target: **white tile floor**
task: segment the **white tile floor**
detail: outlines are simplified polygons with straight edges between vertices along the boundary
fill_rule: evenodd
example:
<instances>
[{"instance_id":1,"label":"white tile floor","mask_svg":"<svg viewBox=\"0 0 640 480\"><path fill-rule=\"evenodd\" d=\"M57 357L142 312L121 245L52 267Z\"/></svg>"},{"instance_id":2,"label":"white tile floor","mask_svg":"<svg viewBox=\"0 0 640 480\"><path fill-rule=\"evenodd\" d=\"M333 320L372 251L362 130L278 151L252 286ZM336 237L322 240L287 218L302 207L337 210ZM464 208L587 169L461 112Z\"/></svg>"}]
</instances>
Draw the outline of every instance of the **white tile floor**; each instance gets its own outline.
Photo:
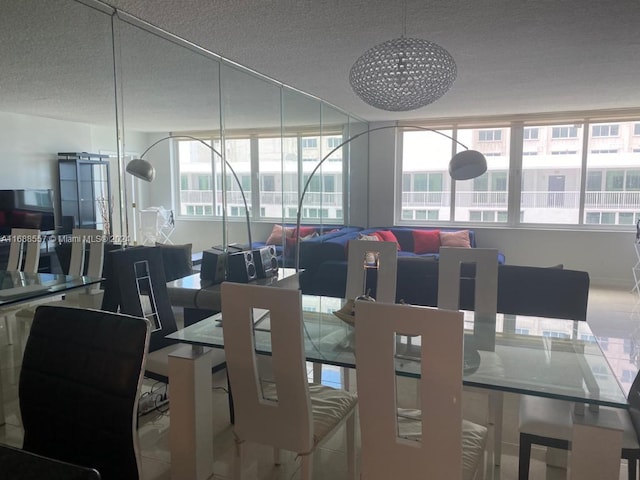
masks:
<instances>
[{"instance_id":1,"label":"white tile floor","mask_svg":"<svg viewBox=\"0 0 640 480\"><path fill-rule=\"evenodd\" d=\"M637 296L627 290L598 288L591 288L589 304L589 323L593 332L600 337L613 335L631 339L640 338L640 304ZM170 480L169 423L170 411L166 413L153 412L140 418L139 436L142 453L143 480ZM4 384L4 398L7 421L6 425L0 427L0 442L21 447L22 437L19 416L17 394L17 385L21 359L19 345L8 345L4 324L0 321L0 363ZM214 406L214 479L228 479L232 477L233 437L228 415L225 374L214 376L213 402ZM512 480L517 478L518 447L517 421L518 395L506 394L505 399L505 411L502 464L493 474L495 479ZM314 477L319 480L333 480L346 479L345 437L339 433L320 449L314 461ZM283 451L281 467L273 467L271 450L265 447L252 447L250 454L255 454L258 459L258 472L260 480L287 480L299 478L299 464L293 455ZM535 450L530 478L534 480L547 478L551 480L567 478L565 469L545 467L543 450ZM481 419L483 410L483 395L465 394L464 416L475 421ZM330 380L339 378L339 372L327 370ZM622 464L620 479L627 479L626 464ZM150 381L144 389L153 388Z\"/></svg>"}]
</instances>

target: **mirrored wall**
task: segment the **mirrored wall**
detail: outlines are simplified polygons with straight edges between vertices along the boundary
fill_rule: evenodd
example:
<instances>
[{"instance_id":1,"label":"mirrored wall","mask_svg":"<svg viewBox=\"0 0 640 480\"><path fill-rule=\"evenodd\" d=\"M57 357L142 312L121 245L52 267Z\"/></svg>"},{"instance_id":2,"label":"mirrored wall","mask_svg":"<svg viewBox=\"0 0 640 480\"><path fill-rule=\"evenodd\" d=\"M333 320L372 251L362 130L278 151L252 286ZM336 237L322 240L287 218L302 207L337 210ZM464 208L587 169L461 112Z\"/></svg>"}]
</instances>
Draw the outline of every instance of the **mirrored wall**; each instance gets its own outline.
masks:
<instances>
[{"instance_id":1,"label":"mirrored wall","mask_svg":"<svg viewBox=\"0 0 640 480\"><path fill-rule=\"evenodd\" d=\"M50 188L57 206L60 196L57 173L57 152L85 152L108 155L111 173L112 233L127 243L147 243L151 239L142 212L156 209L173 243L192 243L194 252L216 245L248 242L247 221L253 241L266 241L275 224L295 224L302 192L306 188L301 210L303 223L335 225L366 225L367 217L368 142L364 136L348 143L350 137L367 129L367 123L331 105L226 60L95 0L6 0L3 10L0 59L3 66L3 82L0 91L0 161L7 173L0 182L0 188ZM143 155L156 169L155 180L148 184L125 173L125 164Z\"/></svg>"}]
</instances>

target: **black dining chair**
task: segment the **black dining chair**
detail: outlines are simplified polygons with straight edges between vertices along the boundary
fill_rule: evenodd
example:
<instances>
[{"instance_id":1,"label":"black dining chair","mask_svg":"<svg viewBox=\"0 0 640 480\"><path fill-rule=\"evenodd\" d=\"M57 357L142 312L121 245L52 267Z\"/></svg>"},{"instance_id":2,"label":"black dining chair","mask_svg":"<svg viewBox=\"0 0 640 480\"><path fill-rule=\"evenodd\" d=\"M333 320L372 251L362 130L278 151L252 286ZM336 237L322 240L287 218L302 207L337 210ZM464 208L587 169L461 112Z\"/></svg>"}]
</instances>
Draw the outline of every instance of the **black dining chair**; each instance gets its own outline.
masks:
<instances>
[{"instance_id":1,"label":"black dining chair","mask_svg":"<svg viewBox=\"0 0 640 480\"><path fill-rule=\"evenodd\" d=\"M102 480L99 473L96 469L76 465L29 452L0 443L0 480L4 479L17 480Z\"/></svg>"},{"instance_id":2,"label":"black dining chair","mask_svg":"<svg viewBox=\"0 0 640 480\"><path fill-rule=\"evenodd\" d=\"M19 382L19 403L24 429L23 450L65 462L96 469L104 480L137 480L142 475L136 429L137 407L150 331L149 323L143 318L103 311L44 305L37 308L29 337L26 343Z\"/></svg>"},{"instance_id":3,"label":"black dining chair","mask_svg":"<svg viewBox=\"0 0 640 480\"><path fill-rule=\"evenodd\" d=\"M168 356L183 345L178 341L165 338L166 336L177 331L177 325L167 291L162 252L159 247L144 247L128 248L109 252L108 271L105 272L105 292L101 309L111 311L120 311L131 315L147 317L151 324L151 337L145 374L148 377L168 384ZM223 350L214 350L212 357L212 374L227 367Z\"/></svg>"}]
</instances>

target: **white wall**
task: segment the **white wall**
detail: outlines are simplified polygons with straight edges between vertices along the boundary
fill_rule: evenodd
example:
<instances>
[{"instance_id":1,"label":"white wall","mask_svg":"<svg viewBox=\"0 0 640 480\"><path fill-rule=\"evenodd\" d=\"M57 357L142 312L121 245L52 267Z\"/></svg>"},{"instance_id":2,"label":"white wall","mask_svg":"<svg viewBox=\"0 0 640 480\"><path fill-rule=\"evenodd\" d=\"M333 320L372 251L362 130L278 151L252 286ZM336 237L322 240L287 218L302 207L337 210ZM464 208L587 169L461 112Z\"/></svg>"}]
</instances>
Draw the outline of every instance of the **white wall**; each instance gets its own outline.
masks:
<instances>
[{"instance_id":1,"label":"white wall","mask_svg":"<svg viewBox=\"0 0 640 480\"><path fill-rule=\"evenodd\" d=\"M2 166L2 174L0 178L0 189L27 188L51 188L58 192L57 167L57 152L85 152L116 151L116 135L115 128L100 127L84 124L60 121L46 118L0 112L0 162Z\"/></svg>"}]
</instances>

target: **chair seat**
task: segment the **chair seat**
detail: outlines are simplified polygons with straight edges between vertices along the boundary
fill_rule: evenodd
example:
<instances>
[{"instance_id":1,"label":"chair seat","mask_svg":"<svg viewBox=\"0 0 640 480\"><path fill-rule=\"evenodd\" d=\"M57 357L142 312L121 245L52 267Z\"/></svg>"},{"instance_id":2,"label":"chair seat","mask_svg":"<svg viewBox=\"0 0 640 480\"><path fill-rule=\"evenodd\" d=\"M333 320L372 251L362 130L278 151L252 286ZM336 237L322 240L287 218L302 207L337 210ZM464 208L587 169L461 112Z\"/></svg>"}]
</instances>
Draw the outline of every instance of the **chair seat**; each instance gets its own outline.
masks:
<instances>
[{"instance_id":1,"label":"chair seat","mask_svg":"<svg viewBox=\"0 0 640 480\"><path fill-rule=\"evenodd\" d=\"M570 440L572 436L572 415L573 403L561 400L538 397L521 396L520 403L520 420L519 429L520 433L561 440ZM629 415L626 410L607 407L600 407L597 414L585 407L585 422L600 425L621 426L623 430L623 449L638 450L640 446Z\"/></svg>"},{"instance_id":2,"label":"chair seat","mask_svg":"<svg viewBox=\"0 0 640 480\"><path fill-rule=\"evenodd\" d=\"M335 427L341 421L345 418L350 411L354 409L357 403L357 396L346 391L318 384L310 384L309 389L314 425L314 442L316 445L324 439Z\"/></svg>"},{"instance_id":3,"label":"chair seat","mask_svg":"<svg viewBox=\"0 0 640 480\"><path fill-rule=\"evenodd\" d=\"M347 416L348 412L354 409L357 404L357 396L344 390L337 389L323 385L310 383L308 386L310 397L314 426L313 434L314 444L317 445ZM263 383L263 395L267 400L277 401L277 395L274 383Z\"/></svg>"},{"instance_id":4,"label":"chair seat","mask_svg":"<svg viewBox=\"0 0 640 480\"><path fill-rule=\"evenodd\" d=\"M154 351L147 354L146 365L145 369L150 372L167 378L169 377L168 368L168 359L169 355L181 349L188 349L193 348L189 345L187 345L180 343L167 346ZM224 352L222 349L213 349L212 354L212 371L218 371L225 367L226 363Z\"/></svg>"},{"instance_id":5,"label":"chair seat","mask_svg":"<svg viewBox=\"0 0 640 480\"><path fill-rule=\"evenodd\" d=\"M462 426L462 450L463 480L470 480L475 478L478 466L483 465L482 458L483 457L488 433L488 429L481 425L463 419ZM398 420L399 436L406 439L419 441L421 438L421 411L413 409L398 409Z\"/></svg>"}]
</instances>

